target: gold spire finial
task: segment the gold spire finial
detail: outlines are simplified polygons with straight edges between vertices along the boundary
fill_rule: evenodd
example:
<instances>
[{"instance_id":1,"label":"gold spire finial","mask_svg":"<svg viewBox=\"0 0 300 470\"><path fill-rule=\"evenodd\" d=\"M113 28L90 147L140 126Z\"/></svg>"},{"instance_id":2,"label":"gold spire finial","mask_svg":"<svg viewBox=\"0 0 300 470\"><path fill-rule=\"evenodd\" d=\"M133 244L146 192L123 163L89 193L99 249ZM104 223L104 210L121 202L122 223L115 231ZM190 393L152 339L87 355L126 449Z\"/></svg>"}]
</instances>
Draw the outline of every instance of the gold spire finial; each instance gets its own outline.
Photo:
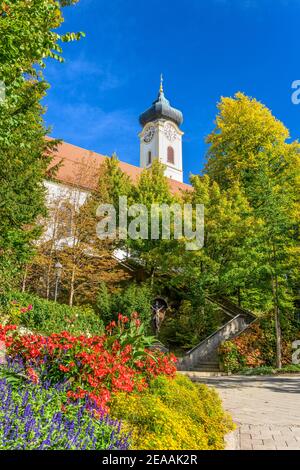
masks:
<instances>
[{"instance_id":1,"label":"gold spire finial","mask_svg":"<svg viewBox=\"0 0 300 470\"><path fill-rule=\"evenodd\" d=\"M160 93L163 93L164 92L163 87L163 82L164 78L163 80L163 74L161 74L160 79Z\"/></svg>"}]
</instances>

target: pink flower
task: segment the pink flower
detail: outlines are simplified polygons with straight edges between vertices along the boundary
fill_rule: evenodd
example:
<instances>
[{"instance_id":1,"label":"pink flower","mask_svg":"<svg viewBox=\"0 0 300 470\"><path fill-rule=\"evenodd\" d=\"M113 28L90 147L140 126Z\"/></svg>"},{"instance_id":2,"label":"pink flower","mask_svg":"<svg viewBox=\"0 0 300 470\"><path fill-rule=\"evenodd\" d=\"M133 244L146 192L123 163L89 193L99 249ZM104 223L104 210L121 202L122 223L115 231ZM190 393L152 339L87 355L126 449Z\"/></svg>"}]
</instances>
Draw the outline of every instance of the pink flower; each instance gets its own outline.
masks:
<instances>
[{"instance_id":1,"label":"pink flower","mask_svg":"<svg viewBox=\"0 0 300 470\"><path fill-rule=\"evenodd\" d=\"M33 383L37 384L39 383L39 379L38 375L34 369L32 368L28 368L27 371L29 377Z\"/></svg>"}]
</instances>

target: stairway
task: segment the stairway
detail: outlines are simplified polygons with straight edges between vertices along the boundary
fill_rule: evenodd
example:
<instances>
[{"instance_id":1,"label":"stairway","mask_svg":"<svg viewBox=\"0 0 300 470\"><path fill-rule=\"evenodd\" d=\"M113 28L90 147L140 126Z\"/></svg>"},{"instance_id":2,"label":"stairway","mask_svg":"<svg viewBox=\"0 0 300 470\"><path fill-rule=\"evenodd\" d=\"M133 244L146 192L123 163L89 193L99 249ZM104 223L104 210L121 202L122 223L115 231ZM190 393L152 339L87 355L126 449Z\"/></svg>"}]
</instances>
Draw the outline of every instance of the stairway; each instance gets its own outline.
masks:
<instances>
[{"instance_id":1,"label":"stairway","mask_svg":"<svg viewBox=\"0 0 300 470\"><path fill-rule=\"evenodd\" d=\"M207 338L202 341L188 352L178 361L177 368L180 371L185 371L209 373L216 373L219 371L218 348L222 342L226 341L238 336L254 322L256 318L253 313L236 305L228 299L223 297L213 298L215 297L207 297L208 301L217 305L228 315L232 318L229 321Z\"/></svg>"},{"instance_id":2,"label":"stairway","mask_svg":"<svg viewBox=\"0 0 300 470\"><path fill-rule=\"evenodd\" d=\"M209 362L202 362L198 364L196 364L196 366L191 368L190 370L196 372L219 372L220 370L218 361L211 361Z\"/></svg>"}]
</instances>

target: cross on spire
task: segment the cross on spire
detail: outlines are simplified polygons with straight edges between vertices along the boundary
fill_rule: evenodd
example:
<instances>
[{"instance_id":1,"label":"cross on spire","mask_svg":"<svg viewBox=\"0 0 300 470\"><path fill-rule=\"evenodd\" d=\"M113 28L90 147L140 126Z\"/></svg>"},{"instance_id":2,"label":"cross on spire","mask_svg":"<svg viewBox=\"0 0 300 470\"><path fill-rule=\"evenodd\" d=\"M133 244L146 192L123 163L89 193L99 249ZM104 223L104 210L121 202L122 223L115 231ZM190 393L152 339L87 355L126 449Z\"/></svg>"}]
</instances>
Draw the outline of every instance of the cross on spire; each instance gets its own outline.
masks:
<instances>
[{"instance_id":1,"label":"cross on spire","mask_svg":"<svg viewBox=\"0 0 300 470\"><path fill-rule=\"evenodd\" d=\"M164 92L163 88L163 84L164 78L163 80L163 75L161 72L160 79L160 93L163 93Z\"/></svg>"}]
</instances>

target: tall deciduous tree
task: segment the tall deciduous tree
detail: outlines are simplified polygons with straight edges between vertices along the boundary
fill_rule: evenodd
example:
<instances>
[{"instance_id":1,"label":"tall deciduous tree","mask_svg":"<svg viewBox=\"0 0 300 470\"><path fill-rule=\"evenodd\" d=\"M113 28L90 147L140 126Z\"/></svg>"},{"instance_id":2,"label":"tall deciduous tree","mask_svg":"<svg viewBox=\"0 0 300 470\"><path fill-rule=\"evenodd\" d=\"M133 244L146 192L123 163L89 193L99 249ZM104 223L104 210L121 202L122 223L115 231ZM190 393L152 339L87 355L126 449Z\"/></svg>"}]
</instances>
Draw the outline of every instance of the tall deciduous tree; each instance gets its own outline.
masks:
<instances>
[{"instance_id":1,"label":"tall deciduous tree","mask_svg":"<svg viewBox=\"0 0 300 470\"><path fill-rule=\"evenodd\" d=\"M151 231L151 210L154 204L160 205L164 204L168 206L180 200L171 193L167 178L164 175L165 166L157 160L154 160L150 169L144 169L133 191L132 201L136 204L141 204L145 206L148 221L147 232L147 238L143 239L139 238L135 240L129 239L128 245L144 263L146 269L151 275L151 281L153 285L155 275L158 269L161 273L172 270L172 252L178 243L176 240L172 239L174 214L170 215L170 239L162 239L162 226L163 220L160 212L159 217L159 228L158 239L153 239Z\"/></svg>"},{"instance_id":2,"label":"tall deciduous tree","mask_svg":"<svg viewBox=\"0 0 300 470\"><path fill-rule=\"evenodd\" d=\"M236 297L239 302L240 291L246 288L253 268L252 263L252 255L249 249L249 244L255 232L255 220L247 199L238 185L226 190L220 188L217 182L211 179L207 174L203 176L192 176L191 181L194 190L186 194L186 201L194 204L203 204L205 208L204 245L201 250L181 253L178 263L181 267L177 275L178 282L182 281L190 290L192 301L203 303L205 295L220 294Z\"/></svg>"},{"instance_id":3,"label":"tall deciduous tree","mask_svg":"<svg viewBox=\"0 0 300 470\"><path fill-rule=\"evenodd\" d=\"M259 300L267 300L274 313L277 339L277 366L281 368L281 331L280 324L284 315L293 308L292 304L295 274L295 257L300 254L296 247L297 232L296 228L299 223L299 142L288 143L289 133L285 126L273 116L266 106L238 92L234 98L223 98L218 106L219 110L214 131L207 138L209 146L206 170L209 175L218 182L221 188L230 188L239 184L250 204L259 227L253 240L252 248L256 253L255 259L256 267L252 280L261 294Z\"/></svg>"},{"instance_id":4,"label":"tall deciduous tree","mask_svg":"<svg viewBox=\"0 0 300 470\"><path fill-rule=\"evenodd\" d=\"M75 295L80 298L91 302L95 301L95 296L101 282L106 282L110 281L111 285L126 276L122 269L113 258L113 251L118 245L118 240L102 240L98 238L96 229L97 225L97 207L101 204L111 203L118 209L119 195L129 195L131 191L131 184L127 175L120 170L118 157L114 154L111 158L107 158L100 170L98 189L87 196L84 204L80 205L81 193L80 189L72 189L72 199L71 203L73 210L71 229L68 245L62 250L60 258L65 267L65 279L64 283L69 295L69 304L73 305ZM79 188L81 179L85 180L85 185L93 179L94 168L87 160L75 179Z\"/></svg>"},{"instance_id":5,"label":"tall deciduous tree","mask_svg":"<svg viewBox=\"0 0 300 470\"><path fill-rule=\"evenodd\" d=\"M60 298L68 301L69 305L80 302L94 303L96 294L102 281L109 282L111 286L127 277L124 271L113 258L113 251L117 244L117 240L99 240L96 230L98 220L96 214L97 208L99 204L113 201L112 191L116 192L117 182L123 179L127 182L127 177L117 173L115 167L118 163L116 159L107 159L100 171L99 188L90 194L80 188L91 187L94 180L95 168L91 160L87 157L72 176L73 185L69 187L61 187L59 191L48 200L48 210L49 218L40 222L46 229L38 244L38 257L35 258L32 266L28 266L27 275L28 280L27 284L34 284L37 291L43 296L53 298L53 289L55 282L55 263L59 260L63 266L63 270L60 283L62 290ZM112 182L117 174L115 184Z\"/></svg>"}]
</instances>

